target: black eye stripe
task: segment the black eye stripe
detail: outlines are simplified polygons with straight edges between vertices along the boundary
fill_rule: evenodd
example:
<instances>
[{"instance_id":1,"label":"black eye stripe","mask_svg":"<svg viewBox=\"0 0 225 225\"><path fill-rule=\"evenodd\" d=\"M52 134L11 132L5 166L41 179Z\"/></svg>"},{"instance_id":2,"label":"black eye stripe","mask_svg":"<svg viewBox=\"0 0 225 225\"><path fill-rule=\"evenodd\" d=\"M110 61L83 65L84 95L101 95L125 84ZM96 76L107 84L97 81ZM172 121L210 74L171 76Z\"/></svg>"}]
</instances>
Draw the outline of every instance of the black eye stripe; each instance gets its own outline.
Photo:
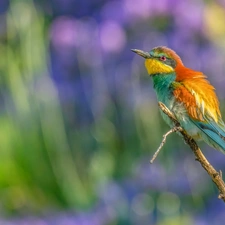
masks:
<instances>
[{"instance_id":1,"label":"black eye stripe","mask_svg":"<svg viewBox=\"0 0 225 225\"><path fill-rule=\"evenodd\" d=\"M166 64L174 68L176 67L176 61L174 59L168 58L167 59L165 62Z\"/></svg>"},{"instance_id":2,"label":"black eye stripe","mask_svg":"<svg viewBox=\"0 0 225 225\"><path fill-rule=\"evenodd\" d=\"M164 62L163 63L168 65L174 68L176 67L176 61L173 59L169 58L165 56L159 56L161 57L157 57L160 62ZM163 57L165 57L165 60L160 59Z\"/></svg>"}]
</instances>

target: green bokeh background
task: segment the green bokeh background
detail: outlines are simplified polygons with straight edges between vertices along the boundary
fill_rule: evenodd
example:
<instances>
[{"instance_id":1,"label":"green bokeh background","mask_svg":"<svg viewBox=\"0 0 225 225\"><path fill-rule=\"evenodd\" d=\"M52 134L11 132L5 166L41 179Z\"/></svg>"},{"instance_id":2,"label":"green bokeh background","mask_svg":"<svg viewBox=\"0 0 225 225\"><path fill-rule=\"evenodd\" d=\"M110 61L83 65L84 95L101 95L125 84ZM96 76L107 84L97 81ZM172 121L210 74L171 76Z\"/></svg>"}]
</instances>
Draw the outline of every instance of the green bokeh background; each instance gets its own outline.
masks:
<instances>
[{"instance_id":1,"label":"green bokeh background","mask_svg":"<svg viewBox=\"0 0 225 225\"><path fill-rule=\"evenodd\" d=\"M15 1L11 0L7 8L0 16L0 78L0 206L4 217L15 217L15 215L42 215L47 212L73 211L75 215L81 212L92 212L100 205L106 208L111 206L101 195L110 195L115 185L121 191L116 204L112 203L111 208L115 216L102 224L150 224L164 225L175 224L192 224L200 218L216 218L216 211L222 213L224 207L221 200L217 200L218 191L205 172L195 160L192 153L180 137L174 134L169 137L165 146L153 165L149 165L149 160L161 141L162 136L168 129L160 116L151 82L144 68L143 60L130 52L130 48L151 49L155 43L175 48L187 65L197 70L201 70L208 75L211 82L216 87L221 103L222 114L225 115L224 106L225 64L225 8L220 1L198 1L202 3L201 25L188 33L190 42L183 43L171 35L177 28L171 28L172 16L167 11L146 16L130 15L130 23L117 22L121 27L125 39L117 50L103 41L96 42L96 36L101 35L100 26L105 21L94 14L103 11L104 6L112 1L96 1L96 6L89 10L90 15L76 16L76 9L72 15L55 15L52 1ZM53 23L61 17L72 19L81 24L80 27L91 26L96 31L90 38L91 46L80 45L78 41L71 55L63 56L65 61L73 60L73 56L77 59L70 80L74 81L79 74L81 82L74 85L74 89L79 86L83 88L83 100L65 101L61 90L58 85L60 81L54 79L54 55L59 55L57 46L54 41ZM217 169L225 170L225 156L205 145L201 144L207 157ZM86 107L91 113L91 118L82 116L85 111L82 107ZM186 1L195 9L197 3ZM212 52L205 50L206 46L210 46ZM185 44L194 48L192 52ZM87 102L83 106L76 102ZM195 46L202 46L201 51ZM86 78L91 82L86 85ZM65 47L65 53L70 50ZM183 26L190 23L186 21ZM88 6L88 1L84 1Z\"/></svg>"}]
</instances>

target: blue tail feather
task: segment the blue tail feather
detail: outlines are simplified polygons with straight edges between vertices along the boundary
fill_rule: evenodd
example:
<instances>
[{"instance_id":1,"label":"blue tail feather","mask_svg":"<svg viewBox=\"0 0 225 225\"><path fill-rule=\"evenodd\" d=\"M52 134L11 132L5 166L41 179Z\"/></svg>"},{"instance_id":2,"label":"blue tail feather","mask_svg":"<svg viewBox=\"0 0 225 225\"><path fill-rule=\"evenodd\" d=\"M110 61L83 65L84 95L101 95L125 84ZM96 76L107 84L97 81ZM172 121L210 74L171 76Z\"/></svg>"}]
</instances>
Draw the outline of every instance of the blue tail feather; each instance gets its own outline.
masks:
<instances>
[{"instance_id":1,"label":"blue tail feather","mask_svg":"<svg viewBox=\"0 0 225 225\"><path fill-rule=\"evenodd\" d=\"M206 138L203 137L203 138L206 142L219 150L222 150L223 153L225 153L225 126L223 122L220 122L221 125L219 125L213 121L207 122L202 122L194 120L191 121L206 135Z\"/></svg>"}]
</instances>

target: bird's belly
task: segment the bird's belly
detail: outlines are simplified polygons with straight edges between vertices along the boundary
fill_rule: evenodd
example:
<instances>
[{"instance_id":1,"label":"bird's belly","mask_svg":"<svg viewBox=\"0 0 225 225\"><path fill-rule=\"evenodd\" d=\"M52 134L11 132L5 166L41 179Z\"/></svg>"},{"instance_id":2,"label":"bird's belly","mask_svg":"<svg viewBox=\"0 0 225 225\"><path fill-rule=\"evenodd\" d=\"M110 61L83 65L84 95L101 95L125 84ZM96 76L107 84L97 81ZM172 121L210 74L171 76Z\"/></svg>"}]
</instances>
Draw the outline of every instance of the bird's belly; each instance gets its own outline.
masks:
<instances>
[{"instance_id":1,"label":"bird's belly","mask_svg":"<svg viewBox=\"0 0 225 225\"><path fill-rule=\"evenodd\" d=\"M189 135L196 140L201 140L201 133L199 129L191 120L188 114L187 115L187 111L182 103L177 102L174 100L169 101L164 103L171 112L173 113L183 129L186 131L188 135ZM166 114L161 111L161 114L163 118L166 122L171 128L174 127L174 124Z\"/></svg>"}]
</instances>

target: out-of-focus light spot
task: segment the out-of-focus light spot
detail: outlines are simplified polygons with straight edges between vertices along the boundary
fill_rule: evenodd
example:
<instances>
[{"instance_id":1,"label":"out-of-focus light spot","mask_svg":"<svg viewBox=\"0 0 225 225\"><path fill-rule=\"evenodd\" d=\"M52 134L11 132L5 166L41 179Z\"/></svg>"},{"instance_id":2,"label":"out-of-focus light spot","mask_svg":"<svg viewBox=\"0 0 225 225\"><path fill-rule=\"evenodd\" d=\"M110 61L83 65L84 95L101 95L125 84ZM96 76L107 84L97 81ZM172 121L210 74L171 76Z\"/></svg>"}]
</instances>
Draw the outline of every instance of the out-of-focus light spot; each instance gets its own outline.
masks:
<instances>
[{"instance_id":1,"label":"out-of-focus light spot","mask_svg":"<svg viewBox=\"0 0 225 225\"><path fill-rule=\"evenodd\" d=\"M225 30L224 22L225 20L225 9L217 4L212 2L211 4L206 5L204 13L205 30L205 34L208 36L215 42L224 46L225 40L224 42Z\"/></svg>"},{"instance_id":2,"label":"out-of-focus light spot","mask_svg":"<svg viewBox=\"0 0 225 225\"><path fill-rule=\"evenodd\" d=\"M154 207L154 201L151 196L148 195L143 193L144 194L139 194L134 197L132 201L131 206L133 211L140 216L144 216L147 215L153 211Z\"/></svg>"},{"instance_id":3,"label":"out-of-focus light spot","mask_svg":"<svg viewBox=\"0 0 225 225\"><path fill-rule=\"evenodd\" d=\"M213 223L197 222L192 220L189 215L185 215L185 214L183 215L178 215L170 217L167 217L160 219L160 222L156 224L159 225L186 225L195 224L200 225L211 224Z\"/></svg>"},{"instance_id":4,"label":"out-of-focus light spot","mask_svg":"<svg viewBox=\"0 0 225 225\"><path fill-rule=\"evenodd\" d=\"M185 30L188 31L189 29L187 28L198 30L202 28L202 17L204 5L199 0L198 2L189 0L191 1L182 1L174 7L173 14L174 14L175 22L178 27L185 27Z\"/></svg>"},{"instance_id":5,"label":"out-of-focus light spot","mask_svg":"<svg viewBox=\"0 0 225 225\"><path fill-rule=\"evenodd\" d=\"M99 196L103 201L106 206L106 207L110 207L111 213L112 211L112 216L119 216L124 217L128 211L128 200L126 195L123 189L116 183L109 181L105 182L101 182L101 184L98 190L99 194ZM103 170L104 166L101 166L102 170Z\"/></svg>"},{"instance_id":6,"label":"out-of-focus light spot","mask_svg":"<svg viewBox=\"0 0 225 225\"><path fill-rule=\"evenodd\" d=\"M157 207L160 212L164 214L168 215L176 213L179 209L180 205L180 200L178 196L176 194L168 192L164 192L166 193L161 194L158 199L157 203Z\"/></svg>"},{"instance_id":7,"label":"out-of-focus light spot","mask_svg":"<svg viewBox=\"0 0 225 225\"><path fill-rule=\"evenodd\" d=\"M63 16L54 20L54 21L51 27L50 34L50 38L54 47L62 49L63 48L69 48L74 47L78 45L78 34L77 30L78 28L76 20L73 19L68 17Z\"/></svg>"},{"instance_id":8,"label":"out-of-focus light spot","mask_svg":"<svg viewBox=\"0 0 225 225\"><path fill-rule=\"evenodd\" d=\"M138 17L142 18L146 18L150 16L151 2L152 1L146 0L141 0L137 1L129 0L125 0L124 5L124 10L127 14Z\"/></svg>"},{"instance_id":9,"label":"out-of-focus light spot","mask_svg":"<svg viewBox=\"0 0 225 225\"><path fill-rule=\"evenodd\" d=\"M103 23L100 29L100 39L102 47L105 51L110 52L120 52L126 43L126 36L125 32L121 26L117 23L113 21L108 21Z\"/></svg>"},{"instance_id":10,"label":"out-of-focus light spot","mask_svg":"<svg viewBox=\"0 0 225 225\"><path fill-rule=\"evenodd\" d=\"M115 137L115 135L116 133L114 124L110 121L106 119L102 119L98 121L98 124L92 132L93 137L95 138L97 142L103 143L112 141Z\"/></svg>"},{"instance_id":11,"label":"out-of-focus light spot","mask_svg":"<svg viewBox=\"0 0 225 225\"><path fill-rule=\"evenodd\" d=\"M95 179L101 179L101 180L105 179L110 176L111 176L112 173L114 168L114 163L112 155L110 153L103 151L98 151L93 157L90 166L90 172ZM102 169L103 168L105 169Z\"/></svg>"}]
</instances>

